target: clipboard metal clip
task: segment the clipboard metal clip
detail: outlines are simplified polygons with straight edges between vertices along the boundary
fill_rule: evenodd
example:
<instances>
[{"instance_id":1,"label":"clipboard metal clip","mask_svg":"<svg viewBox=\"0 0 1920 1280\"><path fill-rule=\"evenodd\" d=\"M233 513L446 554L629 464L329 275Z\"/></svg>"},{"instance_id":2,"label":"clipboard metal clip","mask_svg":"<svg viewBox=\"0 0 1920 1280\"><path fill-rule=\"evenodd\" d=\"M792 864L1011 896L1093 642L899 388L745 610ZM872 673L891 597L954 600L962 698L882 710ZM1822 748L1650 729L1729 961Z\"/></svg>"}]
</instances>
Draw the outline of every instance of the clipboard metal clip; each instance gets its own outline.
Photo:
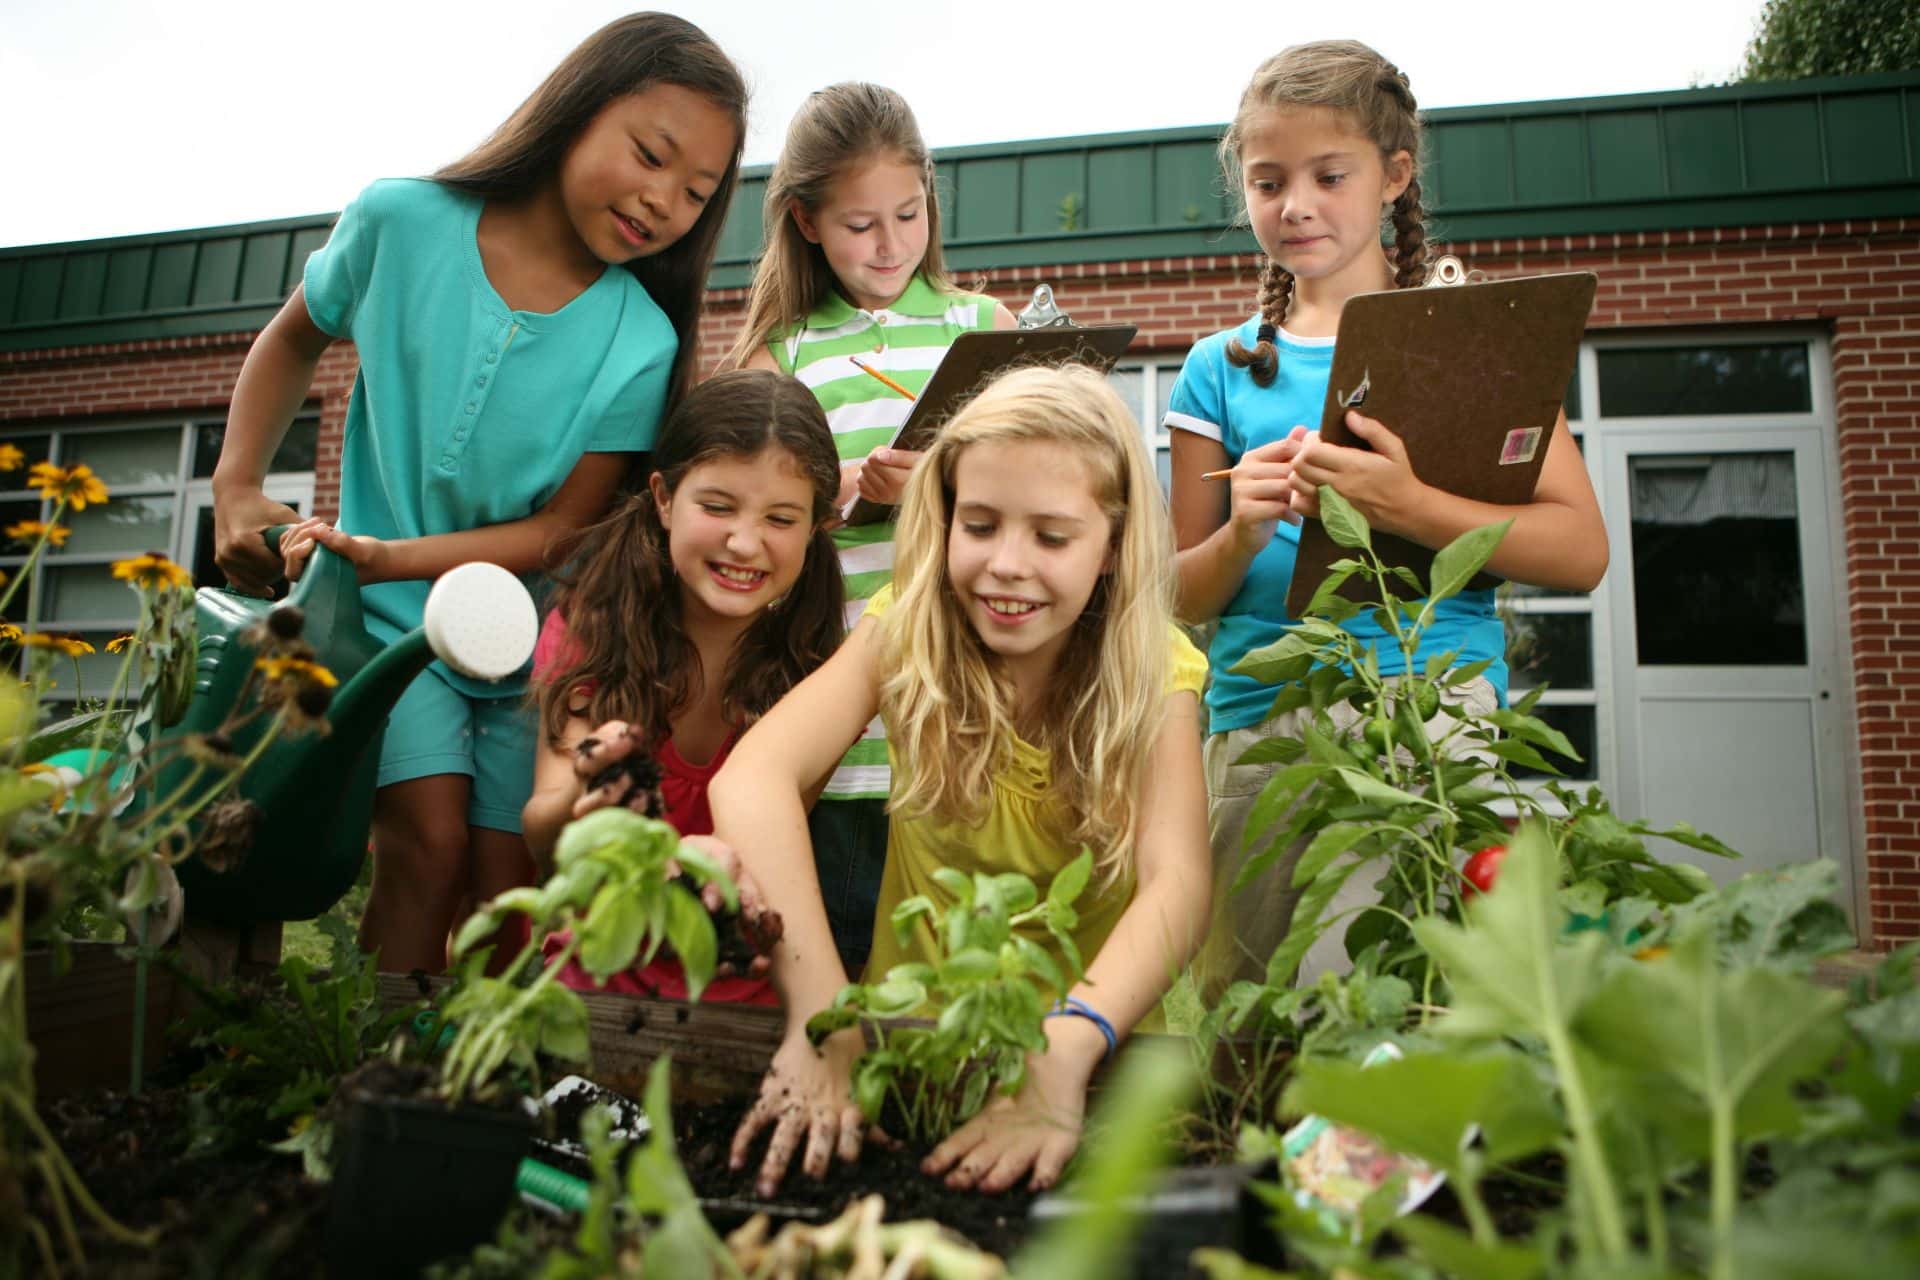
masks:
<instances>
[{"instance_id":1,"label":"clipboard metal clip","mask_svg":"<svg viewBox=\"0 0 1920 1280\"><path fill-rule=\"evenodd\" d=\"M1016 315L1017 326L1022 329L1029 329L1072 326L1072 322L1066 314L1058 310L1050 284L1042 283L1035 286L1030 303Z\"/></svg>"},{"instance_id":2,"label":"clipboard metal clip","mask_svg":"<svg viewBox=\"0 0 1920 1280\"><path fill-rule=\"evenodd\" d=\"M1472 273L1468 272L1458 257L1451 254L1443 255L1433 262L1424 283L1426 287L1447 286L1455 286L1467 283Z\"/></svg>"}]
</instances>

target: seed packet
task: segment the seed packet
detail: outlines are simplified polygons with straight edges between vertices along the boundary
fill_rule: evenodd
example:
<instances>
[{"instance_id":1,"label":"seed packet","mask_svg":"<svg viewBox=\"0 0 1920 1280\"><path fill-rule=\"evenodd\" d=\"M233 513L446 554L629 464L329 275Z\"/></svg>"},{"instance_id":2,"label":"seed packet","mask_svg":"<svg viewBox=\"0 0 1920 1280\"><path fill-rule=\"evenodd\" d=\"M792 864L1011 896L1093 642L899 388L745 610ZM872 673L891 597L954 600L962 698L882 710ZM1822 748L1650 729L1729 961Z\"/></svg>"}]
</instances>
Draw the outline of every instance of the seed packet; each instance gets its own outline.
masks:
<instances>
[{"instance_id":1,"label":"seed packet","mask_svg":"<svg viewBox=\"0 0 1920 1280\"><path fill-rule=\"evenodd\" d=\"M1407 1215L1427 1200L1445 1182L1445 1174L1425 1162L1391 1151L1370 1135L1310 1114L1286 1131L1282 1138L1282 1159L1297 1205L1334 1220L1354 1221L1367 1200L1390 1183L1399 1184L1395 1215ZM1403 1057L1398 1047L1384 1041L1366 1055L1363 1067Z\"/></svg>"}]
</instances>

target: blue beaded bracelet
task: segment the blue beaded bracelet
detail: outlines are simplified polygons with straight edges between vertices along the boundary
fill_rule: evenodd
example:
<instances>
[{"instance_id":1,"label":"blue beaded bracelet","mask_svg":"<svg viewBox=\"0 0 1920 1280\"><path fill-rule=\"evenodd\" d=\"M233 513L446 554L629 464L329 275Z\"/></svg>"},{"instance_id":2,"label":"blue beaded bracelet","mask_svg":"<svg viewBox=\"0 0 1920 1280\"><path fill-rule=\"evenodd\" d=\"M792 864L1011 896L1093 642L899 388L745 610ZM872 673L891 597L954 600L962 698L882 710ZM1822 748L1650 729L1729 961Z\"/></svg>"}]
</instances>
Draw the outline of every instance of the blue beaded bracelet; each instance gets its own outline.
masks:
<instances>
[{"instance_id":1,"label":"blue beaded bracelet","mask_svg":"<svg viewBox=\"0 0 1920 1280\"><path fill-rule=\"evenodd\" d=\"M1118 1039L1113 1026L1104 1016L1080 999L1069 996L1062 999L1056 1007L1045 1016L1049 1018L1061 1016L1077 1016L1086 1018L1098 1028L1106 1041L1105 1059L1110 1059L1116 1050Z\"/></svg>"}]
</instances>

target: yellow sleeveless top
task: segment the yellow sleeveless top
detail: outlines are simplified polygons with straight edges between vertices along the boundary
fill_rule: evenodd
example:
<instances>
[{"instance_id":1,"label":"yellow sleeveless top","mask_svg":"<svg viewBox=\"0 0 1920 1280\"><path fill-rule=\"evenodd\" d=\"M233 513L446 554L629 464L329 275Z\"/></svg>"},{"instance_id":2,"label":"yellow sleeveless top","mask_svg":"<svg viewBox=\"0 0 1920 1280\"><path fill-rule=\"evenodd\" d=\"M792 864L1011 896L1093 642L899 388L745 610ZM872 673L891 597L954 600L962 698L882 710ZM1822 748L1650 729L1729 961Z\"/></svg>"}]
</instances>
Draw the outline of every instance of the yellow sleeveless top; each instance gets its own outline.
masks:
<instances>
[{"instance_id":1,"label":"yellow sleeveless top","mask_svg":"<svg viewBox=\"0 0 1920 1280\"><path fill-rule=\"evenodd\" d=\"M1044 897L1055 874L1077 858L1080 849L1051 834L1043 818L1051 790L1051 754L1016 736L1010 763L992 779L992 799L983 823L977 827L931 817L890 814L888 849L874 923L874 938L864 980L877 980L898 963L937 962L938 946L926 916L919 917L904 948L894 932L890 919L898 903L925 894L943 913L955 900L932 876L941 867L988 874L1017 872L1031 879ZM1098 874L1075 905L1080 921L1072 936L1083 962L1090 964L1132 899L1136 880L1130 870L1101 892ZM1170 620L1168 628L1171 663L1169 692L1201 693L1206 673L1205 657ZM880 618L893 603L891 584L873 596L866 613ZM1027 935L1060 959L1058 947L1042 927L1027 926ZM1157 1030L1161 1020L1157 1007L1137 1029Z\"/></svg>"}]
</instances>

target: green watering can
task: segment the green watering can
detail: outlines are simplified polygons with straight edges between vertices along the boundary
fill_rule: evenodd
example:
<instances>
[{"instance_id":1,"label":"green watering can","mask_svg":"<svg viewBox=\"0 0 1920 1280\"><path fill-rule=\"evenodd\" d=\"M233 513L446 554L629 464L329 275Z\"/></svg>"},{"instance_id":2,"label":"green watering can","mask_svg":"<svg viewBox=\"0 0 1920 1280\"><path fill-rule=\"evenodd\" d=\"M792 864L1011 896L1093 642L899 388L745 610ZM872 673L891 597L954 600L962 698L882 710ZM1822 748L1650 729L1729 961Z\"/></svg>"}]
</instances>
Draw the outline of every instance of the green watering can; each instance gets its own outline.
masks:
<instances>
[{"instance_id":1,"label":"green watering can","mask_svg":"<svg viewBox=\"0 0 1920 1280\"><path fill-rule=\"evenodd\" d=\"M421 627L385 647L367 633L356 572L349 562L318 545L286 602L304 612L303 637L339 682L327 711L327 733L282 734L244 775L237 790L260 810L250 849L239 866L217 873L191 857L177 869L192 918L226 924L309 919L326 911L355 883L367 848L377 767L387 715L412 681L436 658L466 676L497 681L521 669L532 651L538 625L534 603L520 579L495 564L462 564L438 579L429 594ZM277 604L221 588L200 588L196 593L198 652L191 706L173 733L212 732L228 717L259 654L244 638ZM161 774L152 795L170 795L194 767L183 758ZM258 741L270 720L263 716L234 736L233 751L244 756ZM265 531L276 552L284 526Z\"/></svg>"}]
</instances>

